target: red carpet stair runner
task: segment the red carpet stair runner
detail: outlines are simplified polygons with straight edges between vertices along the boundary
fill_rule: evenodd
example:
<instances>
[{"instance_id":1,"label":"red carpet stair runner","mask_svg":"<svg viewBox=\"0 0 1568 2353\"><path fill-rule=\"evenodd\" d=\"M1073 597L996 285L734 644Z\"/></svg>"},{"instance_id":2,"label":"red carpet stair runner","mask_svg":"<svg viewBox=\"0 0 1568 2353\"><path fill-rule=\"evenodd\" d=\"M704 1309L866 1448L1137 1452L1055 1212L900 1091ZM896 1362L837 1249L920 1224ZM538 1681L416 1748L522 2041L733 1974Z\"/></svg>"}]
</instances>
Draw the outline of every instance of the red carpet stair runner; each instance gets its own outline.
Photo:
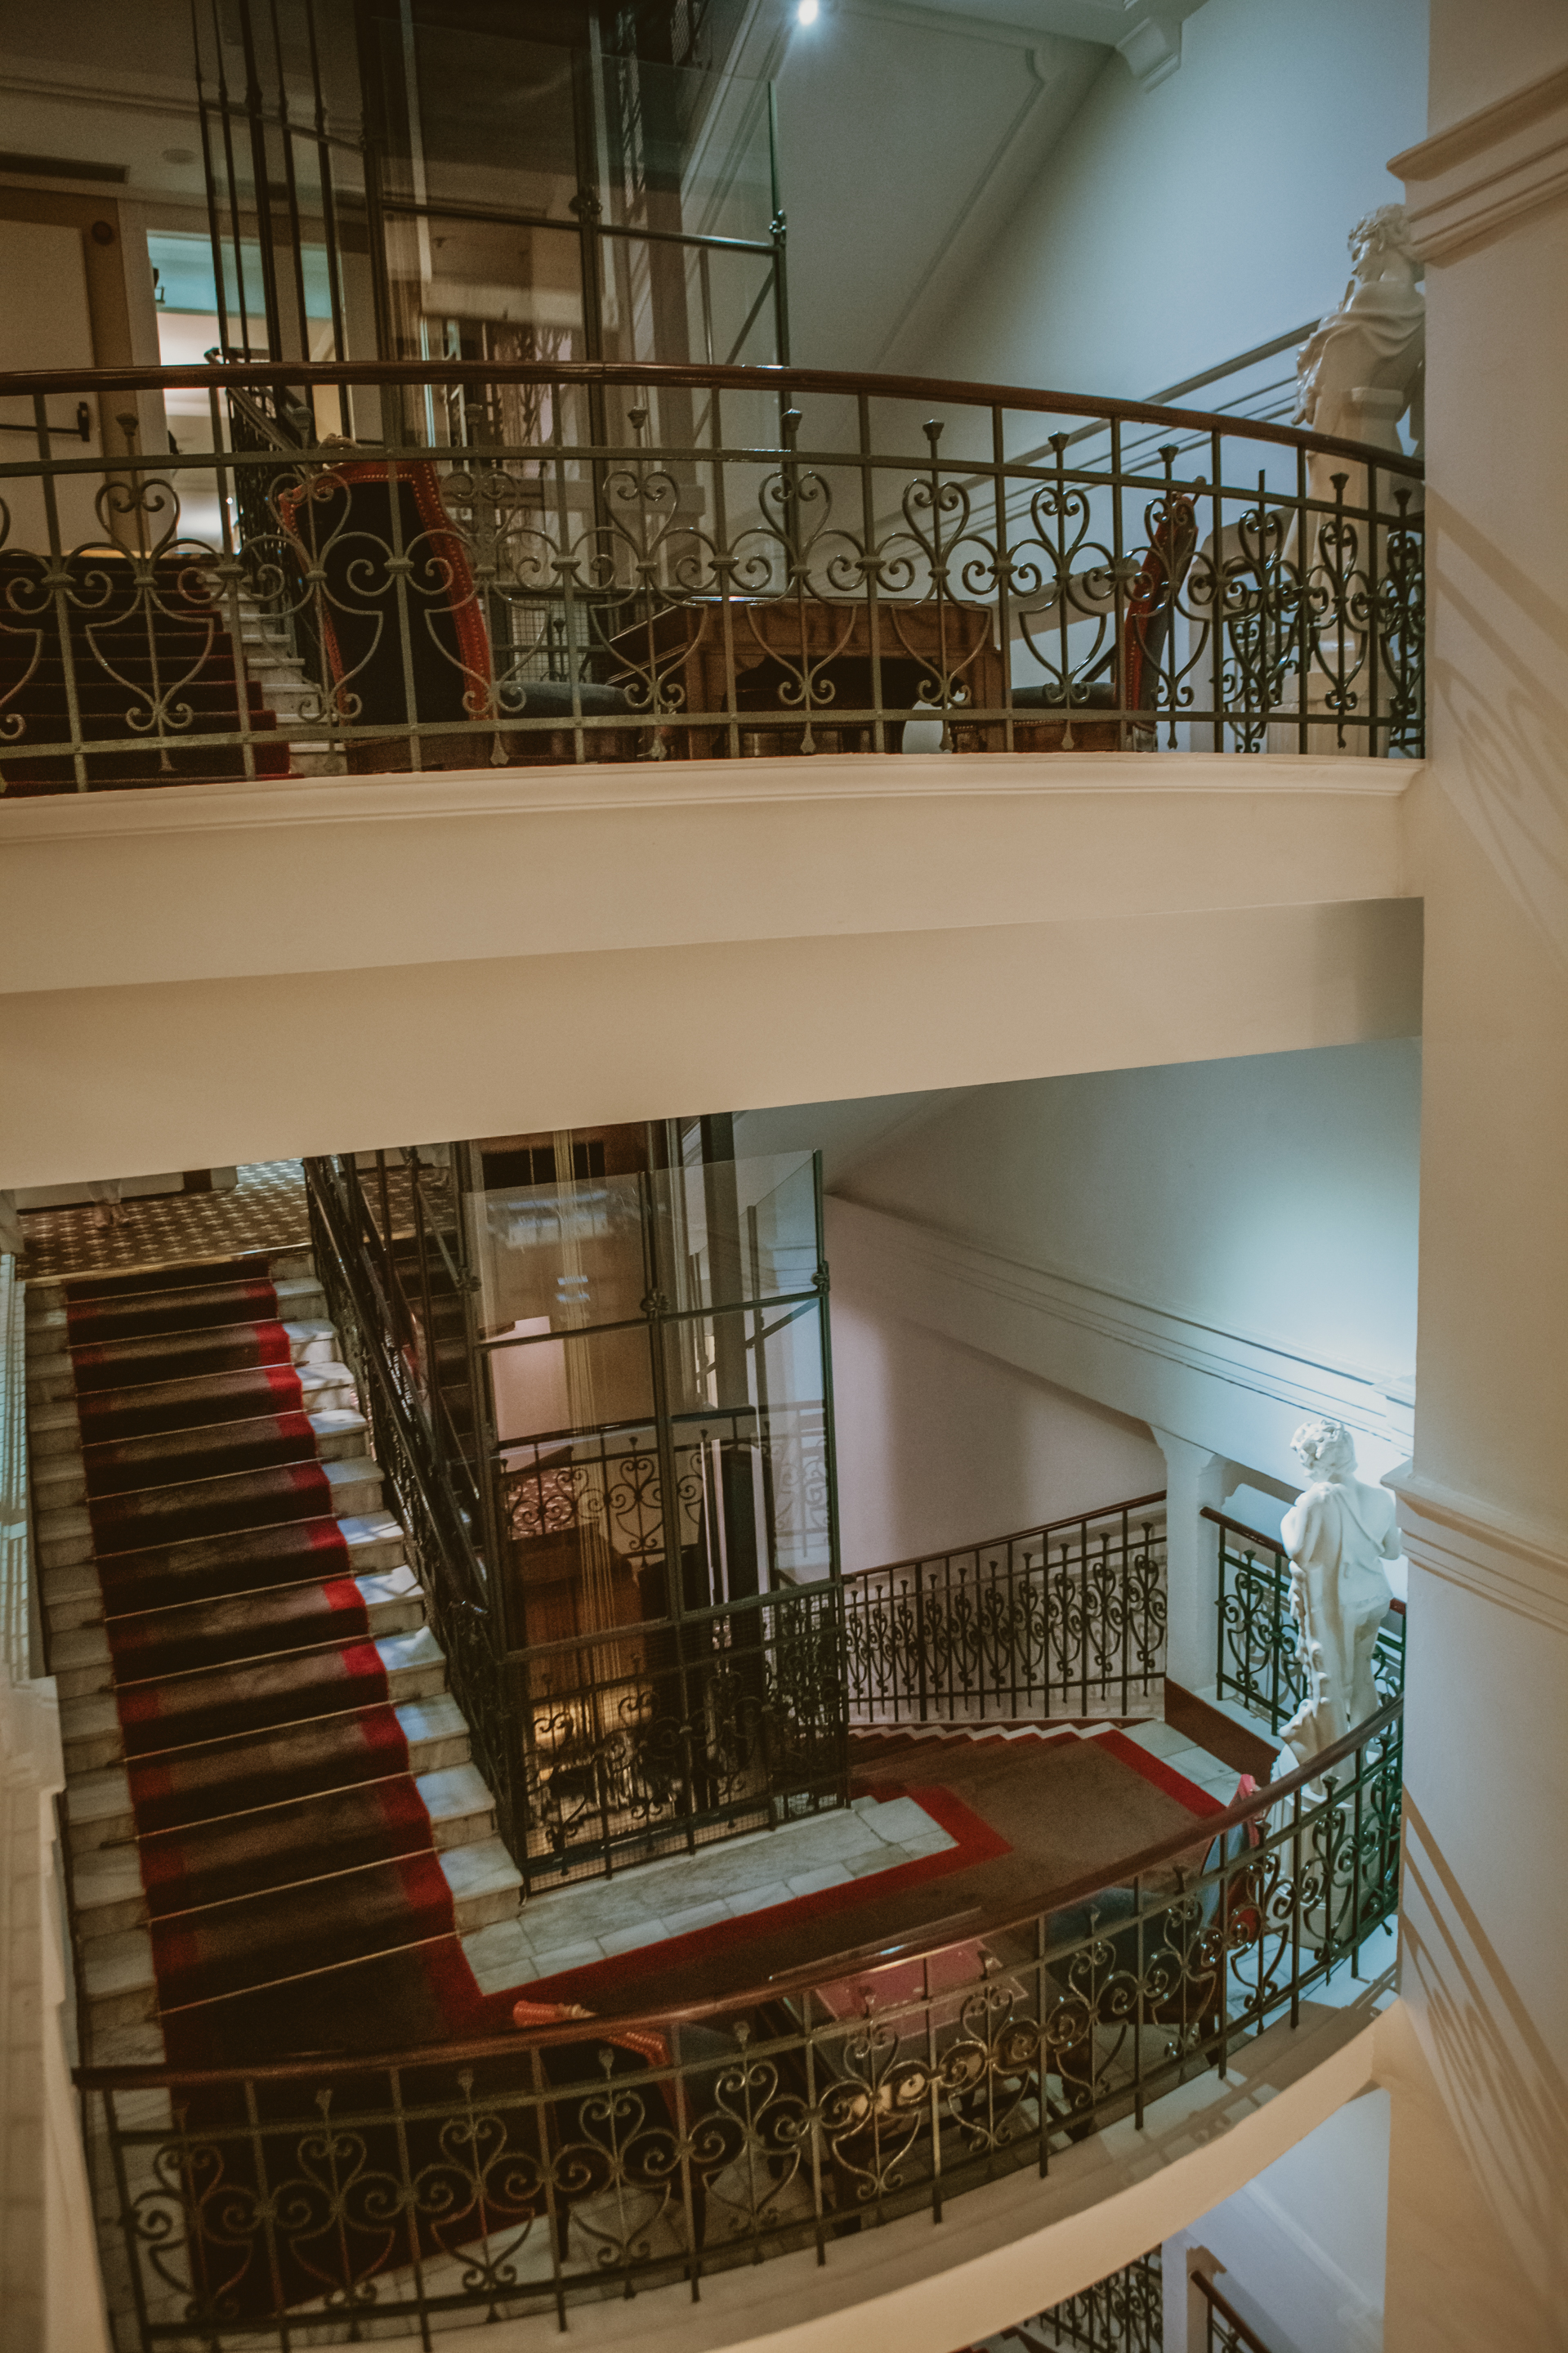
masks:
<instances>
[{"instance_id":1,"label":"red carpet stair runner","mask_svg":"<svg viewBox=\"0 0 1568 2353\"><path fill-rule=\"evenodd\" d=\"M88 2047L96 2062L243 2060L256 2045L321 2047L323 1972L353 1961L384 1967L516 1911L521 1880L503 1847L395 1522L308 1256L274 1256L28 1287L28 1399L37 1546L61 1714Z\"/></svg>"}]
</instances>

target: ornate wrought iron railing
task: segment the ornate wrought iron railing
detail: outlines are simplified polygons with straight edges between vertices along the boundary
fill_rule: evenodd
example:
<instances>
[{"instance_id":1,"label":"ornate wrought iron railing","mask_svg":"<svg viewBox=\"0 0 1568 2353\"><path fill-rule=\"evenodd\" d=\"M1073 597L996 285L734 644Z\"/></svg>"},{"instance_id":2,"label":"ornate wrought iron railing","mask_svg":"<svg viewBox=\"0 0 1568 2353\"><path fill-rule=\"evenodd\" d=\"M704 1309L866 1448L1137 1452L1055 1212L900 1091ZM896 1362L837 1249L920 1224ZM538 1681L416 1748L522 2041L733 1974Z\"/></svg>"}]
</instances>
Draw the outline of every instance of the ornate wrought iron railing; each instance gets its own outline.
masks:
<instances>
[{"instance_id":1,"label":"ornate wrought iron railing","mask_svg":"<svg viewBox=\"0 0 1568 2353\"><path fill-rule=\"evenodd\" d=\"M679 2013L563 2022L474 2044L276 2063L246 2070L85 2069L77 2077L113 2161L103 2228L133 2281L128 2318L141 2347L275 2348L408 2332L428 2344L443 2324L567 2311L575 2301L679 2283L795 2249L829 2262L839 2237L921 2210L940 2221L949 2198L1027 2167L1044 2174L1075 2139L1146 2109L1274 2023L1299 2022L1302 2001L1394 1918L1398 1896L1400 1701L1346 1740L1264 1792L1102 1873L1005 1913L816 1963Z\"/></svg>"},{"instance_id":2,"label":"ornate wrought iron railing","mask_svg":"<svg viewBox=\"0 0 1568 2353\"><path fill-rule=\"evenodd\" d=\"M1022 2344L1026 2353L1056 2353L1056 2348L1081 2348L1081 2353L1163 2353L1163 2328L1162 2248L1158 2246L1039 2315L1034 2321L1002 2331L1002 2338Z\"/></svg>"},{"instance_id":3,"label":"ornate wrought iron railing","mask_svg":"<svg viewBox=\"0 0 1568 2353\"><path fill-rule=\"evenodd\" d=\"M1290 1606L1289 1557L1276 1541L1205 1506L1201 1515L1217 1527L1219 1553L1217 1694L1240 1703L1279 1733L1306 1698L1307 1685L1299 1653L1299 1630ZM1388 1700L1404 1691L1406 1614L1405 1603L1394 1599L1379 1631L1373 1660L1373 1673L1380 1694Z\"/></svg>"},{"instance_id":4,"label":"ornate wrought iron railing","mask_svg":"<svg viewBox=\"0 0 1568 2353\"><path fill-rule=\"evenodd\" d=\"M445 1655L449 1686L468 1725L476 1765L496 1799L498 1831L514 1855L526 1842L525 1799L519 1782L504 1634L495 1609L471 1512L455 1488L437 1447L426 1394L417 1379L412 1352L400 1343L401 1312L384 1288L354 1219L354 1195L341 1163L314 1159L304 1163L315 1268L370 1427L371 1441L405 1538L406 1556L422 1587L427 1621Z\"/></svg>"},{"instance_id":5,"label":"ornate wrought iron railing","mask_svg":"<svg viewBox=\"0 0 1568 2353\"><path fill-rule=\"evenodd\" d=\"M590 1518L593 1461L576 1461L568 1474L548 1452L529 1470L524 1444L494 1496L460 1411L475 1358L465 1320L468 1280L457 1223L446 1235L417 1154L363 1172L348 1158L305 1163L317 1267L363 1399L455 1696L469 1724L476 1764L497 1799L498 1828L531 1892L845 1803L847 1787L842 1610L838 1581L827 1579L552 1641L518 1640L507 1550L521 1531L564 1530ZM741 1416L712 1413L667 1464L637 1430L605 1463L606 1505L663 1520L657 1482L672 1475L698 1533L709 1450L741 1427ZM779 1453L800 1475L773 1492L775 1514L822 1510L826 1438L819 1408L816 1425ZM444 1324L437 1279L458 1320Z\"/></svg>"},{"instance_id":6,"label":"ornate wrought iron railing","mask_svg":"<svg viewBox=\"0 0 1568 2353\"><path fill-rule=\"evenodd\" d=\"M969 1547L846 1576L844 1588L850 1723L860 1725L1151 1715L1162 1708L1166 1631L1165 1503L1162 1493Z\"/></svg>"},{"instance_id":7,"label":"ornate wrought iron railing","mask_svg":"<svg viewBox=\"0 0 1568 2353\"><path fill-rule=\"evenodd\" d=\"M30 401L37 447L0 462L0 783L20 792L282 775L306 763L362 770L922 748L994 753L1180 749L1418 754L1423 740L1421 467L1412 458L1256 420L1027 389L774 368L437 361L0 375L0 398ZM110 456L74 454L48 420L61 396L107 399L197 386L210 411L178 451L150 450L131 413ZM358 435L290 450L232 421L271 406L308 437L317 391L340 388ZM1131 426L1169 427L1156 455L1122 439ZM454 414L481 426L453 440Z\"/></svg>"}]
</instances>

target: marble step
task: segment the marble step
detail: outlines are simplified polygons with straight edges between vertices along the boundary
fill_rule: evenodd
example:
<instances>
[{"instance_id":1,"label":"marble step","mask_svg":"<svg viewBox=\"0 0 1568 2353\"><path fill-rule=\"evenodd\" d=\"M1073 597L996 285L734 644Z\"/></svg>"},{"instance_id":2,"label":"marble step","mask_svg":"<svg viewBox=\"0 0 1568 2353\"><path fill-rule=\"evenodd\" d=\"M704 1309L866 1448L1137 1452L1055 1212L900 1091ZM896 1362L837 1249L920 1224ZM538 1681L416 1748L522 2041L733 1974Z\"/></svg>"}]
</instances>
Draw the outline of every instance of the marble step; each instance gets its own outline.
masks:
<instances>
[{"instance_id":1,"label":"marble step","mask_svg":"<svg viewBox=\"0 0 1568 2353\"><path fill-rule=\"evenodd\" d=\"M53 1571L45 1570L40 1578L40 1596L52 1637L103 1620L103 1599L96 1563L90 1558ZM404 1563L405 1538L398 1522L384 1509L365 1514L338 1515L338 1525L348 1549L350 1571L357 1577L393 1572Z\"/></svg>"},{"instance_id":2,"label":"marble step","mask_svg":"<svg viewBox=\"0 0 1568 2353\"><path fill-rule=\"evenodd\" d=\"M280 1277L275 1274L271 1278L279 1306L279 1321L320 1318L326 1314L325 1296L320 1282L313 1273ZM27 1324L29 1345L49 1345L50 1335L63 1335L68 1327L69 1310L67 1303L42 1293L35 1299L29 1285ZM178 1293L147 1293L134 1295L149 1305ZM247 1322L253 1318L242 1312L234 1317L237 1322ZM107 1306L113 1302L96 1303Z\"/></svg>"},{"instance_id":3,"label":"marble step","mask_svg":"<svg viewBox=\"0 0 1568 2353\"><path fill-rule=\"evenodd\" d=\"M235 1253L247 1258L247 1273L236 1276L226 1271L232 1265L234 1257L210 1261L211 1280L216 1282L266 1278L278 1282L317 1279L313 1255L310 1249L285 1249L269 1252ZM83 1277L64 1274L28 1278L26 1306L29 1318L47 1306L62 1304L65 1288ZM111 1275L123 1272L127 1291L105 1293L103 1297L130 1296L133 1288L159 1271L154 1265L110 1271ZM182 1271L195 1271L210 1262L194 1260ZM135 1295L158 1295L142 1290Z\"/></svg>"},{"instance_id":4,"label":"marble step","mask_svg":"<svg viewBox=\"0 0 1568 2353\"><path fill-rule=\"evenodd\" d=\"M50 1665L60 1702L113 1689L111 1653L105 1627L100 1621L53 1636L50 1648ZM384 1575L354 1577L366 1609L372 1639L416 1630L425 1623L424 1595L413 1572L405 1566ZM258 1652L259 1656L277 1657L280 1651Z\"/></svg>"},{"instance_id":5,"label":"marble step","mask_svg":"<svg viewBox=\"0 0 1568 2353\"><path fill-rule=\"evenodd\" d=\"M121 1846L136 1840L136 1824L127 1768L121 1763L68 1776L64 1806L72 1856L86 1857L101 1848ZM396 1704L394 1713L407 1746L409 1770L417 1778L453 1772L470 1765L470 1748L468 1724L453 1698L444 1692L435 1696ZM207 1819L238 1819L233 1816L216 1815Z\"/></svg>"},{"instance_id":6,"label":"marble step","mask_svg":"<svg viewBox=\"0 0 1568 2353\"><path fill-rule=\"evenodd\" d=\"M85 1468L79 1451L73 1457L66 1454L35 1460L32 1488L35 1509L39 1514L86 1501ZM317 1459L325 1461L364 1457L368 1424L356 1409L334 1409L308 1415L315 1442ZM196 1472L165 1479L149 1479L145 1487L117 1492L152 1493L159 1484L184 1484ZM246 1424L237 1421L223 1426L238 1433Z\"/></svg>"},{"instance_id":7,"label":"marble step","mask_svg":"<svg viewBox=\"0 0 1568 2353\"><path fill-rule=\"evenodd\" d=\"M143 1927L94 1936L81 1947L81 1979L91 2034L152 2021L158 2013L151 1934ZM439 1852L437 1861L450 1890L458 1933L465 1935L516 1914L521 1895L521 1877L501 1841L492 1839ZM353 1872L321 1882L322 1904L345 1900ZM262 1982L279 1983L289 1980L282 1974ZM300 1979L327 1972L300 1971ZM395 1942L380 1949L399 1950Z\"/></svg>"},{"instance_id":8,"label":"marble step","mask_svg":"<svg viewBox=\"0 0 1568 2353\"><path fill-rule=\"evenodd\" d=\"M40 1346L36 1355L29 1345L26 1392L29 1404L69 1400L76 1396L71 1354L64 1347ZM338 1363L340 1352L333 1326L324 1319L283 1320L282 1327L289 1342L290 1360L296 1366L307 1364L328 1365ZM145 1385L127 1381L126 1387Z\"/></svg>"},{"instance_id":9,"label":"marble step","mask_svg":"<svg viewBox=\"0 0 1568 2353\"><path fill-rule=\"evenodd\" d=\"M114 1693L100 1690L60 1702L59 1716L62 1748L68 1778L90 1773L124 1761L123 1738ZM446 1690L446 1659L429 1629L422 1624L411 1631L377 1639L374 1644L386 1677L388 1697L394 1704L437 1696ZM278 1742L286 1741L291 1725L317 1720L321 1710L301 1693L299 1715L265 1727L257 1736ZM192 1746L210 1746L210 1738L205 1737L164 1750L148 1751L143 1755L177 1756ZM205 1672L231 1672L226 1664L223 1669L199 1670L179 1681L193 1683ZM284 1653L282 1660L308 1654Z\"/></svg>"},{"instance_id":10,"label":"marble step","mask_svg":"<svg viewBox=\"0 0 1568 2353\"><path fill-rule=\"evenodd\" d=\"M132 1840L93 1850L79 1861L72 1879L73 1912L79 1936L84 1941L149 1926L138 1844ZM415 1788L430 1819L432 1844L439 1855L495 1841L495 1809L492 1795L471 1762L413 1777ZM314 1873L294 1881L278 1881L277 1886L310 1884Z\"/></svg>"},{"instance_id":11,"label":"marble step","mask_svg":"<svg viewBox=\"0 0 1568 2353\"><path fill-rule=\"evenodd\" d=\"M45 1570L79 1566L94 1560L94 1545L89 1510L83 1504L37 1512L34 1522L38 1565ZM381 1508L382 1472L369 1456L356 1455L321 1463L329 1485L333 1515L340 1518L374 1514ZM268 1522L263 1503L250 1526L280 1524L281 1514ZM226 1474L229 1481L240 1481L252 1473ZM220 1477L209 1482L216 1491L226 1482ZM155 1546L161 1539L152 1535L145 1541Z\"/></svg>"},{"instance_id":12,"label":"marble step","mask_svg":"<svg viewBox=\"0 0 1568 2353\"><path fill-rule=\"evenodd\" d=\"M29 1453L35 1465L79 1453L81 1440L77 1403L74 1397L32 1406L27 1416ZM313 1364L299 1366L302 1409L308 1414L358 1411L358 1402L352 1374L342 1364ZM189 1428L204 1426L198 1421L184 1425Z\"/></svg>"}]
</instances>

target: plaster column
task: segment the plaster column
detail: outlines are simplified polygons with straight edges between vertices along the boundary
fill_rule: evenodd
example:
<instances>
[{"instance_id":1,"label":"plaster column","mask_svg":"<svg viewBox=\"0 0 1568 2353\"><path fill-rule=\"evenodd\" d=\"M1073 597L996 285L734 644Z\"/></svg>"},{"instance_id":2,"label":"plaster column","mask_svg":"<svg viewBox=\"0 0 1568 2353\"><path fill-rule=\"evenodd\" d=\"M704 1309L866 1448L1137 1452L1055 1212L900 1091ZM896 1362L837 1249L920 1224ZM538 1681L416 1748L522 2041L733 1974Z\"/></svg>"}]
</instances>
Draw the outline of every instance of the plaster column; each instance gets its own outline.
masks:
<instances>
[{"instance_id":1,"label":"plaster column","mask_svg":"<svg viewBox=\"0 0 1568 2353\"><path fill-rule=\"evenodd\" d=\"M1167 1676L1195 1693L1216 1680L1219 1531L1200 1517L1203 1507L1220 1508L1227 1458L1152 1424L1152 1433L1163 1453L1167 1468L1167 1564L1168 1609Z\"/></svg>"},{"instance_id":2,"label":"plaster column","mask_svg":"<svg viewBox=\"0 0 1568 2353\"><path fill-rule=\"evenodd\" d=\"M1394 164L1405 181L1427 288L1428 762L1405 797L1410 885L1426 902L1419 1336L1414 1461L1387 1481L1400 1499L1410 1574L1400 1983L1411 2044L1393 2090L1385 2342L1389 2353L1465 2353L1476 2345L1561 2353L1568 2303L1568 1983L1562 1928L1568 1772L1568 1492L1563 1447L1568 1274L1562 1173L1568 1161L1568 616L1562 578L1568 524L1568 446L1561 427L1568 322L1544 290L1568 282L1568 11L1545 0L1432 0L1430 137Z\"/></svg>"}]
</instances>

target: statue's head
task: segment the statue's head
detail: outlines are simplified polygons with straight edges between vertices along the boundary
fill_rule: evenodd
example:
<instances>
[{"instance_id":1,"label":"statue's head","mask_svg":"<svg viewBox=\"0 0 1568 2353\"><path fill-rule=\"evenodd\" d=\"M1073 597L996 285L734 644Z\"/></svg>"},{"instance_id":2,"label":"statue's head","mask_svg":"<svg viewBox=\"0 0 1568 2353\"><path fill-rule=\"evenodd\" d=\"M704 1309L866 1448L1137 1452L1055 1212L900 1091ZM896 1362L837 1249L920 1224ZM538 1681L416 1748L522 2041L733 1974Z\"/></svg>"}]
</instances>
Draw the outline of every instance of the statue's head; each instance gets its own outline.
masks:
<instances>
[{"instance_id":1,"label":"statue's head","mask_svg":"<svg viewBox=\"0 0 1568 2353\"><path fill-rule=\"evenodd\" d=\"M1376 276L1388 258L1395 258L1406 264L1413 275L1420 266L1412 248L1412 232L1407 208L1399 203L1379 206L1358 221L1347 238L1356 278Z\"/></svg>"},{"instance_id":2,"label":"statue's head","mask_svg":"<svg viewBox=\"0 0 1568 2353\"><path fill-rule=\"evenodd\" d=\"M1302 1424L1294 1434L1290 1444L1311 1481L1347 1477L1353 1473L1356 1461L1352 1439L1342 1422L1321 1418Z\"/></svg>"}]
</instances>

